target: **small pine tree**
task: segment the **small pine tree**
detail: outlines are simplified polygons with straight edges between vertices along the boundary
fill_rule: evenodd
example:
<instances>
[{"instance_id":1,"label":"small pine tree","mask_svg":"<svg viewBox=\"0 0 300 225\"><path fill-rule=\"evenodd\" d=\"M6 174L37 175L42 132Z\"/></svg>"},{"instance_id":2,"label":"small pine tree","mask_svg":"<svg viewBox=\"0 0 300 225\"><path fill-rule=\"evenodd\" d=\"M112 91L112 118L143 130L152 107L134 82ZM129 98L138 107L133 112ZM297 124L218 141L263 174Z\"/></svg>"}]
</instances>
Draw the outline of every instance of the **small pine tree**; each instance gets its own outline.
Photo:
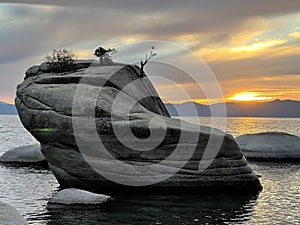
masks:
<instances>
[{"instance_id":1,"label":"small pine tree","mask_svg":"<svg viewBox=\"0 0 300 225\"><path fill-rule=\"evenodd\" d=\"M110 64L113 63L112 57L111 56L112 54L116 54L117 52L118 51L113 48L114 49L106 49L102 47L99 47L95 50L94 55L98 57L99 57L100 65L106 64Z\"/></svg>"}]
</instances>

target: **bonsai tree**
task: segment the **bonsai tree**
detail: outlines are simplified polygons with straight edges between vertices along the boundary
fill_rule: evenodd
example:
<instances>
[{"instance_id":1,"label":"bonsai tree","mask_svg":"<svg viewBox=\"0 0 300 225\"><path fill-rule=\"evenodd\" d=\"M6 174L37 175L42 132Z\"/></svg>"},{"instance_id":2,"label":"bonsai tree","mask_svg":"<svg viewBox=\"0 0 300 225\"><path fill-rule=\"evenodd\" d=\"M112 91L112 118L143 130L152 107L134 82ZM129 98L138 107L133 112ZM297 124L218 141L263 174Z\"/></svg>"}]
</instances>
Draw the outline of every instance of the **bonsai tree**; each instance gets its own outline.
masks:
<instances>
[{"instance_id":1,"label":"bonsai tree","mask_svg":"<svg viewBox=\"0 0 300 225\"><path fill-rule=\"evenodd\" d=\"M147 53L145 57L145 61L141 60L141 72L140 76L142 77L146 76L144 70L145 65L154 57L157 55L154 51L155 47L153 46L152 45L149 55Z\"/></svg>"},{"instance_id":2,"label":"bonsai tree","mask_svg":"<svg viewBox=\"0 0 300 225\"><path fill-rule=\"evenodd\" d=\"M46 61L49 65L52 71L55 72L59 73L63 72L72 71L76 62L76 57L74 53L72 51L64 49L58 49L60 50L53 49L52 53L46 56Z\"/></svg>"},{"instance_id":3,"label":"bonsai tree","mask_svg":"<svg viewBox=\"0 0 300 225\"><path fill-rule=\"evenodd\" d=\"M114 48L112 49L106 49L102 47L99 47L95 50L94 55L98 57L99 57L100 65L113 63L111 56L113 54L117 53L117 52Z\"/></svg>"}]
</instances>

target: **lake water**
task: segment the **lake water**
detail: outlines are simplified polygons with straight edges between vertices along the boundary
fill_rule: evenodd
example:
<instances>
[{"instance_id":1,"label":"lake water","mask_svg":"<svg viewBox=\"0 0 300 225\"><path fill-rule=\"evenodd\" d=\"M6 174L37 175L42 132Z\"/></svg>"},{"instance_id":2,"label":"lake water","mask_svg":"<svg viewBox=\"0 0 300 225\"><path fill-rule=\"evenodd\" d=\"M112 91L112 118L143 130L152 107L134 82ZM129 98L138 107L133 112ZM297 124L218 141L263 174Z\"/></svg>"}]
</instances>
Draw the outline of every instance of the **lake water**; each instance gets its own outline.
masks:
<instances>
[{"instance_id":1,"label":"lake water","mask_svg":"<svg viewBox=\"0 0 300 225\"><path fill-rule=\"evenodd\" d=\"M213 123L211 118L205 117L175 117L195 124L199 124L207 126L211 126L214 124L216 128L222 128L226 127L226 131L236 137L240 135L251 133L268 132L272 131L285 132L299 136L300 136L300 118L270 118L238 117L218 118L214 118L215 123Z\"/></svg>"},{"instance_id":2,"label":"lake water","mask_svg":"<svg viewBox=\"0 0 300 225\"><path fill-rule=\"evenodd\" d=\"M17 168L0 165L0 200L14 205L26 218L30 224L42 225L46 224L57 225L63 224L82 225L107 224L181 224L296 224L300 224L300 163L249 162L255 172L261 176L260 180L264 189L258 196L217 194L211 195L192 195L172 196L160 195L154 196L144 195L140 196L135 194L124 196L113 196L112 209L107 212L96 210L88 210L48 211L46 207L48 199L58 190L59 186L55 178L48 170L26 167ZM243 134L267 131L279 131L288 132L300 136L300 119L268 118L228 118L227 131L235 136ZM12 148L35 143L34 139L22 126L17 116L8 116L0 115L0 154ZM200 123L204 125L210 125L210 118L199 118ZM197 122L195 118L187 117L183 119L193 122ZM220 119L220 126L223 119Z\"/></svg>"}]
</instances>

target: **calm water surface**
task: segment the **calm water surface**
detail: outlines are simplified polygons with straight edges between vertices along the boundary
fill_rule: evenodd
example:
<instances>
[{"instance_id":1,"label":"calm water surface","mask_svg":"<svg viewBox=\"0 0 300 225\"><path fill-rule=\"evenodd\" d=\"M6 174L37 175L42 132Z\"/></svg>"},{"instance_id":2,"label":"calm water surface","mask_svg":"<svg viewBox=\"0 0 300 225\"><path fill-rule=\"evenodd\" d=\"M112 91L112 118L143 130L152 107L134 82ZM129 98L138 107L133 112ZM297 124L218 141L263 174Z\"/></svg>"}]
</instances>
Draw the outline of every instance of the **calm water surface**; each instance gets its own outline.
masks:
<instances>
[{"instance_id":1,"label":"calm water surface","mask_svg":"<svg viewBox=\"0 0 300 225\"><path fill-rule=\"evenodd\" d=\"M51 172L43 169L21 167L23 168L7 167L0 164L0 201L11 203L25 216L30 224L76 224L81 225L104 224L218 224L300 224L300 163L279 163L251 162L251 166L256 173L262 176L260 179L264 189L258 196L236 195L205 195L181 196L139 196L134 194L127 196L114 196L111 210L107 212L96 210L76 211L48 211L46 207L48 199L58 190L59 186ZM227 131L236 136L246 133L252 133L266 131L282 131L292 133L300 136L300 119L239 118L229 118L228 122ZM35 143L34 138L22 127L17 116L0 116L0 154L14 147ZM200 118L200 124L210 125L209 118ZM195 118L183 118L190 121L195 122Z\"/></svg>"},{"instance_id":2,"label":"calm water surface","mask_svg":"<svg viewBox=\"0 0 300 225\"><path fill-rule=\"evenodd\" d=\"M214 124L216 128L226 128L226 131L236 137L240 135L251 133L268 132L273 131L290 133L295 135L300 136L300 118L271 118L237 117L231 117L227 118L214 118L215 122ZM212 126L212 122L210 118L206 117L175 117L195 124L199 124L207 126Z\"/></svg>"}]
</instances>

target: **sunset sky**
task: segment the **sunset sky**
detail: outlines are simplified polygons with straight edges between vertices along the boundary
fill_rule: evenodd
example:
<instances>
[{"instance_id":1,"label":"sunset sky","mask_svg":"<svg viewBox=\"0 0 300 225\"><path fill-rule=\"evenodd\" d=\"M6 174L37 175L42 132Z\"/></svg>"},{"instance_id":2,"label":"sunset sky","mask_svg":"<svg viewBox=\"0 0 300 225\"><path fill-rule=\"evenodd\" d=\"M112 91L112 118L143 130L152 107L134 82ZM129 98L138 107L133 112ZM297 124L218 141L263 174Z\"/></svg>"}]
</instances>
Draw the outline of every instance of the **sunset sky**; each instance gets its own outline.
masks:
<instances>
[{"instance_id":1,"label":"sunset sky","mask_svg":"<svg viewBox=\"0 0 300 225\"><path fill-rule=\"evenodd\" d=\"M173 42L190 50L207 63L219 82L226 100L231 101L253 100L264 101L275 99L287 99L300 100L300 1L296 0L197 0L180 1L176 0L151 1L141 0L109 0L105 1L93 0L63 0L45 1L29 0L27 1L9 1L16 3L10 4L0 1L0 74L1 78L0 89L0 101L13 103L15 94L16 85L22 81L27 68L32 65L41 63L45 55L55 48L64 48L71 49L80 58L93 58L93 50L101 44L106 47L113 47L144 40L159 40ZM163 99L173 102L182 102L189 100L177 96L176 89L162 83L157 83L156 87ZM188 79L177 79L177 85L189 90L192 99L203 103L204 95L194 88ZM155 48L159 56L159 48Z\"/></svg>"}]
</instances>

